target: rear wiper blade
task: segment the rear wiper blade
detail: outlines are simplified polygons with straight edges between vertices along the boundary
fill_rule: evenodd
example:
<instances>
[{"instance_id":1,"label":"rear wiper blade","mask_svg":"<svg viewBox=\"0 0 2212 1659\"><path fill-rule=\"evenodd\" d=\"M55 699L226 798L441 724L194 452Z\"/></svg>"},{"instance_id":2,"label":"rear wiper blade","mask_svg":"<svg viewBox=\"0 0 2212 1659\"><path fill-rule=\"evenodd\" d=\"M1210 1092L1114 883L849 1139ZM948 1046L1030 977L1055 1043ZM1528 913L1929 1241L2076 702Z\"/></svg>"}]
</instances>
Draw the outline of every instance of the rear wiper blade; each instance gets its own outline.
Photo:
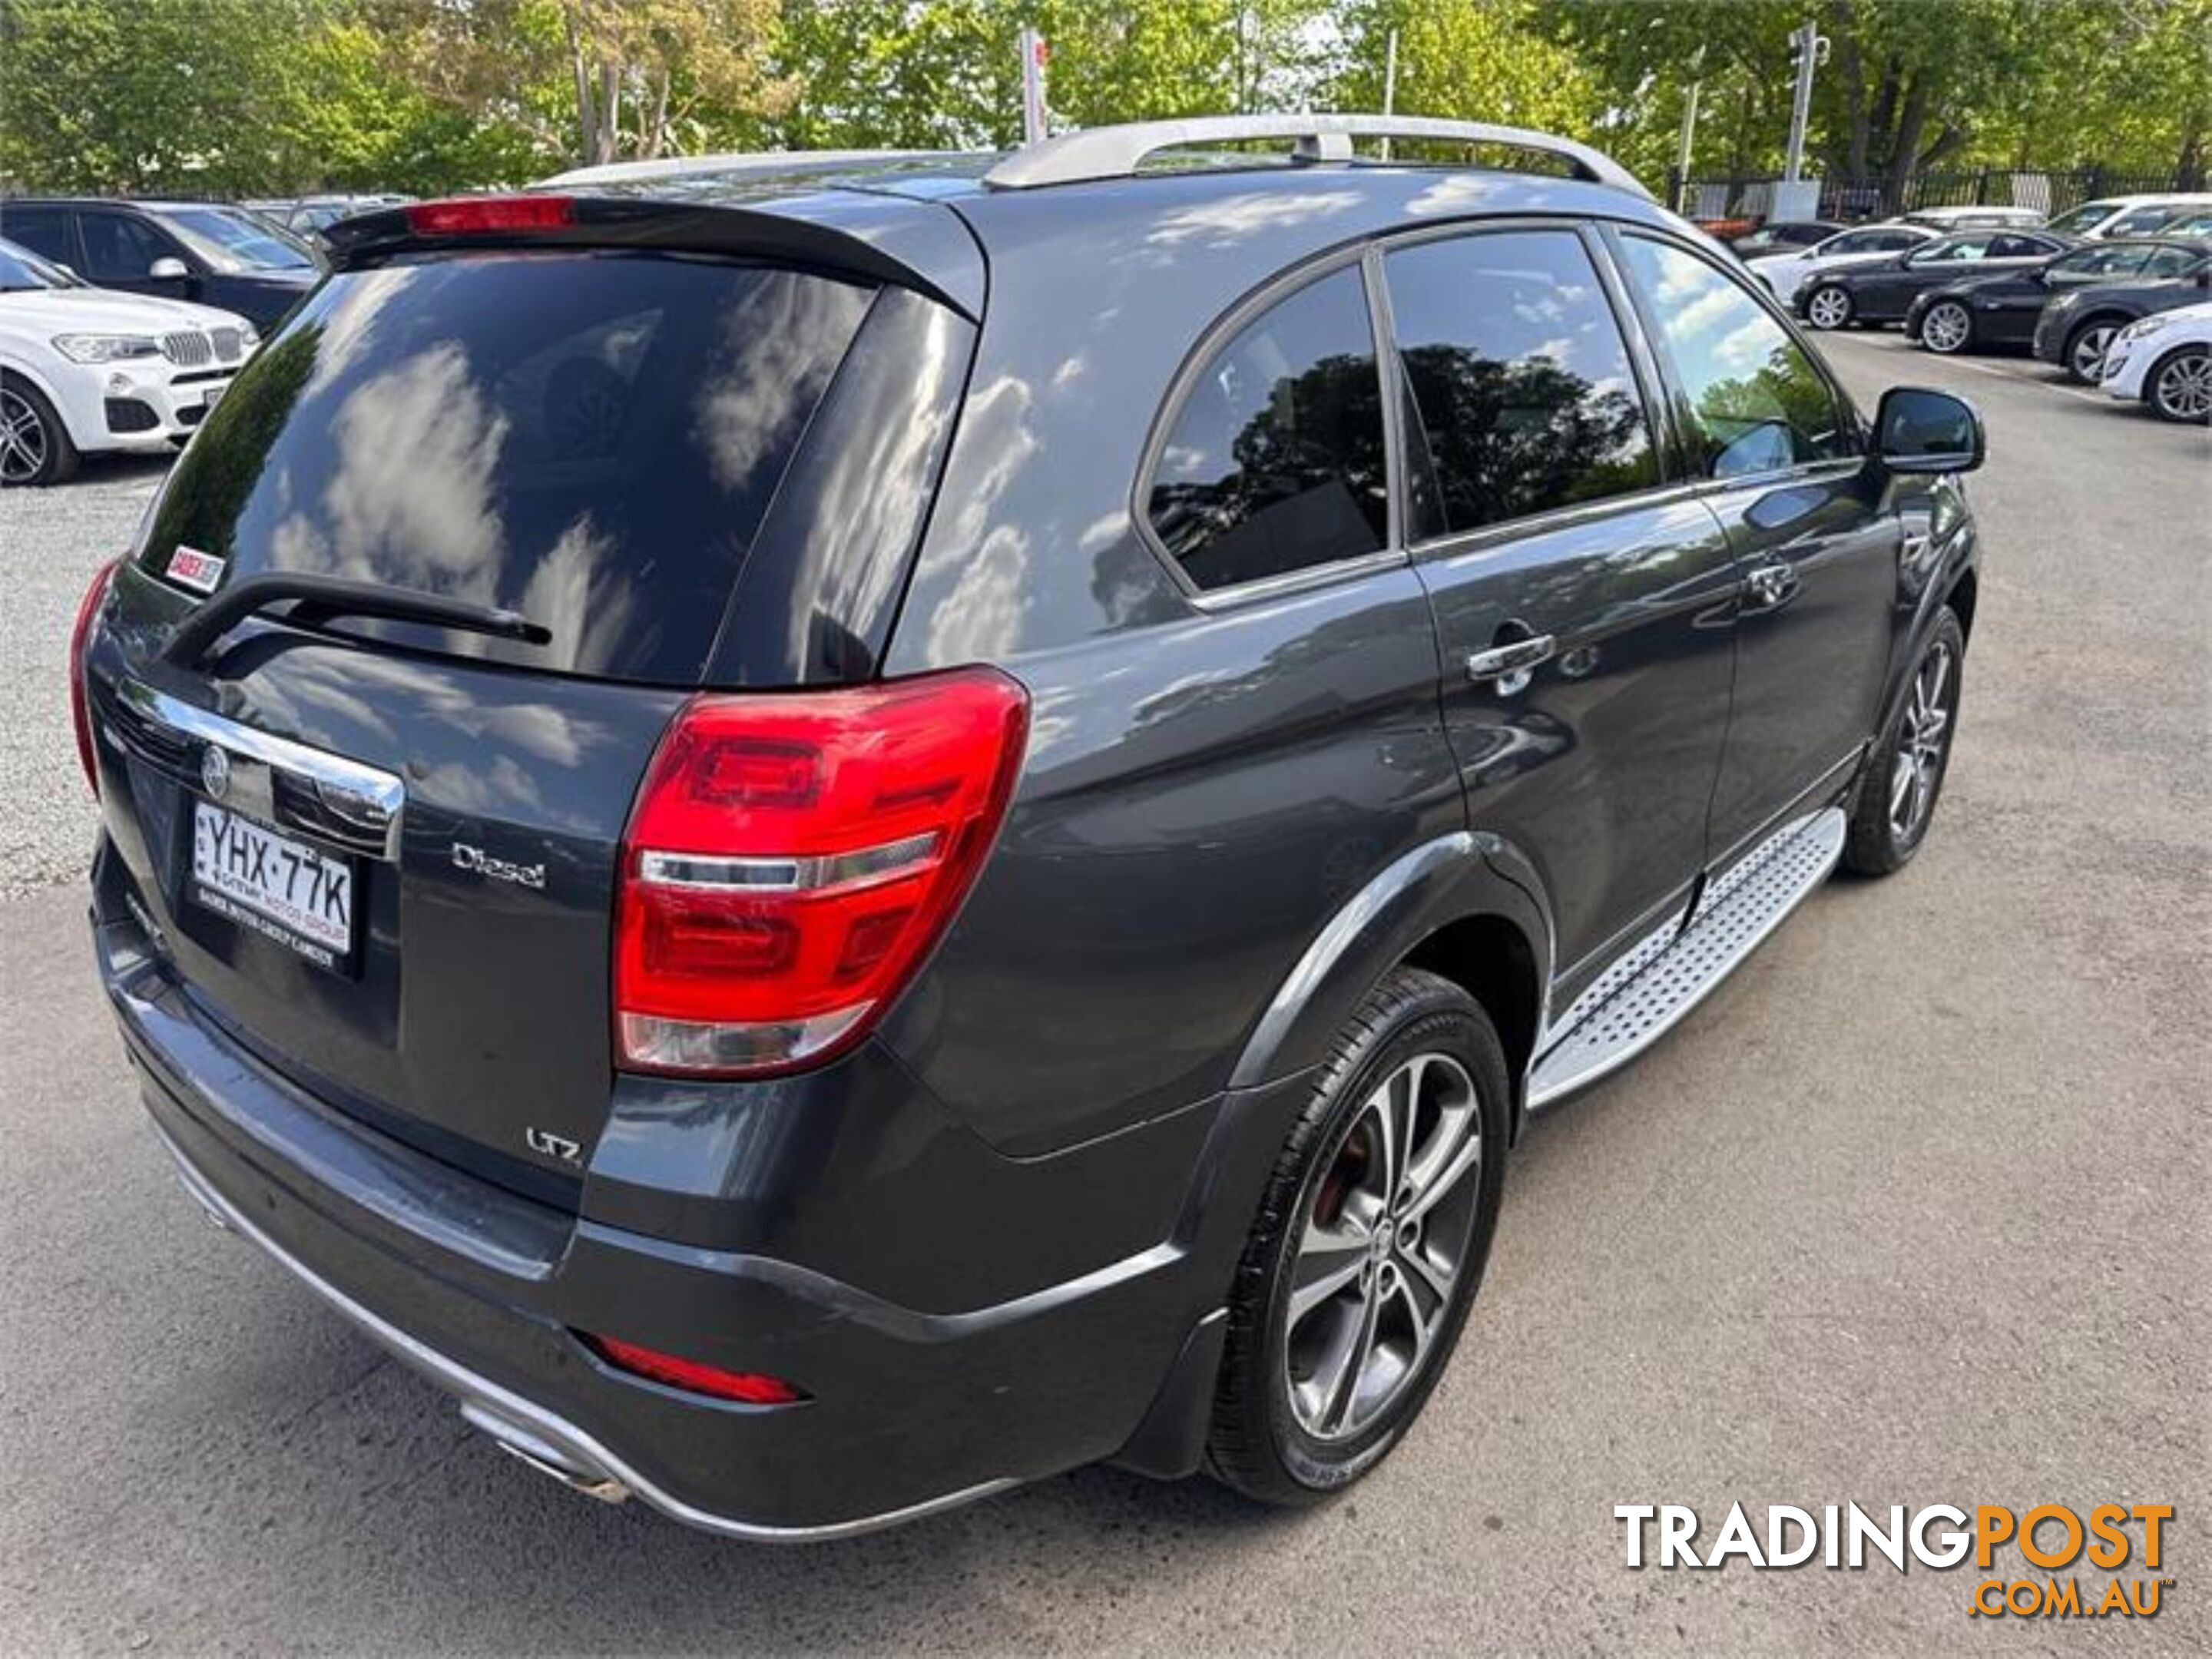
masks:
<instances>
[{"instance_id":1,"label":"rear wiper blade","mask_svg":"<svg viewBox=\"0 0 2212 1659\"><path fill-rule=\"evenodd\" d=\"M279 602L293 602L285 620L306 623L341 616L374 617L430 624L543 645L552 639L549 629L514 611L423 592L325 575L272 572L241 580L207 600L177 628L162 652L166 660L182 668L196 668L211 647L245 618Z\"/></svg>"}]
</instances>

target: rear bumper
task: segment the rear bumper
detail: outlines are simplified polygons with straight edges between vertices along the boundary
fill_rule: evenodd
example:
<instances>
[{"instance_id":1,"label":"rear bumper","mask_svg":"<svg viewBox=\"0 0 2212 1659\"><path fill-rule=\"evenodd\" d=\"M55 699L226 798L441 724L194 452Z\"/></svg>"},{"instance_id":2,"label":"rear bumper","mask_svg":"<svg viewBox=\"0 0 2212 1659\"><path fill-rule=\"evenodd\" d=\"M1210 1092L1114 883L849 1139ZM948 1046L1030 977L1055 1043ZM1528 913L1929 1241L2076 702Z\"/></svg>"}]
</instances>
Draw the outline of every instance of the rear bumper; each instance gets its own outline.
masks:
<instances>
[{"instance_id":1,"label":"rear bumper","mask_svg":"<svg viewBox=\"0 0 2212 1659\"><path fill-rule=\"evenodd\" d=\"M790 1260L651 1237L592 1218L589 1185L581 1216L531 1201L388 1139L322 1105L224 1037L125 922L94 923L102 972L148 1108L191 1193L212 1218L264 1249L336 1310L458 1400L467 1419L532 1465L597 1497L635 1497L682 1522L740 1538L775 1541L835 1537L908 1520L1020 1482L1142 1448L1194 1447L1188 1424L1163 1431L1157 1401L1200 1413L1211 1389L1187 1377L1193 1336L1225 1296L1280 1107L1295 1097L1287 1085L1204 1103L1203 1155L1159 1174L1188 1195L1171 1226L1147 1247L992 1304L945 1312L902 1306ZM577 1331L601 1332L714 1364L790 1378L813 1397L796 1405L753 1406L714 1401L611 1369L576 1337ZM1017 1268L1036 1243L1009 1235L1001 1246ZM1187 1473L1149 1452L1133 1459L1154 1473Z\"/></svg>"}]
</instances>

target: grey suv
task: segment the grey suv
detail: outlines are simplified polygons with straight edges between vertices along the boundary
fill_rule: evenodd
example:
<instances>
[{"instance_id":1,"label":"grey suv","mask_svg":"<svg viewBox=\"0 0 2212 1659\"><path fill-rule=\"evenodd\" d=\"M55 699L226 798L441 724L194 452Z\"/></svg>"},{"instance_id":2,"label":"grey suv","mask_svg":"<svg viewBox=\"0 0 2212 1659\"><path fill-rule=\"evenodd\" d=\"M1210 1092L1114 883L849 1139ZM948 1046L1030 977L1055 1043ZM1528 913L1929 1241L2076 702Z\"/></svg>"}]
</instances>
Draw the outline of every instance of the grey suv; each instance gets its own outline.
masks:
<instances>
[{"instance_id":1,"label":"grey suv","mask_svg":"<svg viewBox=\"0 0 2212 1659\"><path fill-rule=\"evenodd\" d=\"M71 663L83 757L104 811L92 888L96 957L157 1129L200 1205L438 1383L504 1449L575 1486L744 1538L820 1537L901 1519L1095 1460L1309 1502L1368 1471L1409 1428L1468 1318L1521 1122L1651 1044L1832 869L1893 870L1921 843L1944 776L1977 589L1975 533L1955 477L1982 455L1974 412L1942 392L1892 392L1870 428L1771 300L1604 156L1539 134L1437 123L1307 116L1102 129L1000 156L724 158L592 170L522 196L408 204L337 227L333 270L241 375L83 609ZM1550 173L1441 164L1474 146L1534 151Z\"/></svg>"}]
</instances>

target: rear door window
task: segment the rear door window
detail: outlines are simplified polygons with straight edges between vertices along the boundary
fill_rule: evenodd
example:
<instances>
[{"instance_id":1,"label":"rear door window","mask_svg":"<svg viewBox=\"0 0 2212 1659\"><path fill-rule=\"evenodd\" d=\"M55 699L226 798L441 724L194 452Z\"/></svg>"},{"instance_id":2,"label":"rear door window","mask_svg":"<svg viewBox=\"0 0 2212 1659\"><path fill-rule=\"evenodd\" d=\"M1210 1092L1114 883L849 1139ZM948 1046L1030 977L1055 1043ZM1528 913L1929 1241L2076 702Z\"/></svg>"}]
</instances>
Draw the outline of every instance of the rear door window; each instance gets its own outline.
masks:
<instances>
[{"instance_id":1,"label":"rear door window","mask_svg":"<svg viewBox=\"0 0 2212 1659\"><path fill-rule=\"evenodd\" d=\"M1658 481L1655 450L1621 333L1584 245L1571 231L1528 231L1468 235L1394 250L1384 260L1396 346L1419 418L1408 445L1410 469L1431 474L1434 488L1415 488L1416 537L1463 533L1493 523L1650 487Z\"/></svg>"},{"instance_id":2,"label":"rear door window","mask_svg":"<svg viewBox=\"0 0 2212 1659\"><path fill-rule=\"evenodd\" d=\"M1388 495L1379 376L1370 317L1360 270L1348 266L1316 280L1260 313L1212 356L1189 385L1155 464L1147 495L1148 520L1163 544L1198 587L1212 589L1276 577L1376 552L1386 544Z\"/></svg>"},{"instance_id":3,"label":"rear door window","mask_svg":"<svg viewBox=\"0 0 2212 1659\"><path fill-rule=\"evenodd\" d=\"M676 684L696 684L776 484L872 299L872 288L786 269L638 254L560 252L434 259L331 276L240 375L178 467L140 558L157 578L179 543L227 560L226 581L270 570L327 574L514 609L551 631L544 646L395 623L338 619L330 628L574 674Z\"/></svg>"},{"instance_id":4,"label":"rear door window","mask_svg":"<svg viewBox=\"0 0 2212 1659\"><path fill-rule=\"evenodd\" d=\"M0 235L55 263L75 268L81 261L66 209L49 206L19 206L0 202Z\"/></svg>"}]
</instances>

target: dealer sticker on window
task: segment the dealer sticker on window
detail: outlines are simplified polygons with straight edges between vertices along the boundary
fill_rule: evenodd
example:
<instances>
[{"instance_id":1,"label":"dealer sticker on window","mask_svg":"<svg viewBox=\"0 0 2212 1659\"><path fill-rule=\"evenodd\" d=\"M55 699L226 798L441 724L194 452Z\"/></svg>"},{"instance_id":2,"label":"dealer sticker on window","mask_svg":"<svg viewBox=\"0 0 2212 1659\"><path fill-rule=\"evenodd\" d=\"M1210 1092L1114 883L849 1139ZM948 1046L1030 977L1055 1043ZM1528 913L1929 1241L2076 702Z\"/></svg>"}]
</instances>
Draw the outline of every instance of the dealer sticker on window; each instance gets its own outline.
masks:
<instances>
[{"instance_id":1,"label":"dealer sticker on window","mask_svg":"<svg viewBox=\"0 0 2212 1659\"><path fill-rule=\"evenodd\" d=\"M173 551L167 564L165 573L169 580L201 594L211 593L222 579L226 562L224 559L179 543Z\"/></svg>"}]
</instances>

